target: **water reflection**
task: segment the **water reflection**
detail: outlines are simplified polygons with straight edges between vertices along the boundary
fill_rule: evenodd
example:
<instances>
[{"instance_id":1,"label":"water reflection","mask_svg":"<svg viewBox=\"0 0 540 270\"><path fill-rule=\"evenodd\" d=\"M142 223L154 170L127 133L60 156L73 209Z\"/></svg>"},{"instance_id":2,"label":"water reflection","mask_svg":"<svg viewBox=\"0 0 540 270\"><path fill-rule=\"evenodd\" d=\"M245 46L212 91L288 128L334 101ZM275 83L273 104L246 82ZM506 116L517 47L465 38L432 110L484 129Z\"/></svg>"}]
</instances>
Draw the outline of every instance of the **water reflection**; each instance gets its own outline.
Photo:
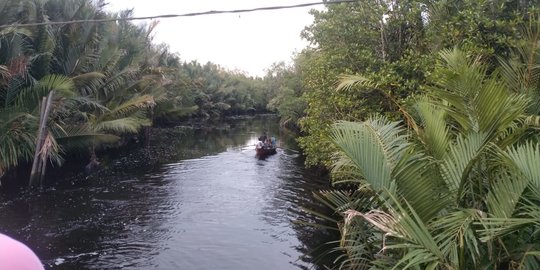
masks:
<instances>
[{"instance_id":1,"label":"water reflection","mask_svg":"<svg viewBox=\"0 0 540 270\"><path fill-rule=\"evenodd\" d=\"M313 231L303 226L294 225L291 220L311 221L299 207L318 208L309 195L313 190L320 189L325 182L303 168L301 159L287 134L280 134L276 119L254 118L223 123L228 128L206 129L175 129L166 134L167 140L157 136L150 144L150 148L133 150L124 157L110 162L111 168L73 186L58 186L38 195L22 195L0 198L0 230L26 242L44 259L50 269L264 269L295 269L311 267L310 258L306 253L324 241L324 233ZM254 143L262 129L280 138L283 147L277 154L264 160L255 159ZM157 163L148 162L157 159Z\"/></svg>"}]
</instances>

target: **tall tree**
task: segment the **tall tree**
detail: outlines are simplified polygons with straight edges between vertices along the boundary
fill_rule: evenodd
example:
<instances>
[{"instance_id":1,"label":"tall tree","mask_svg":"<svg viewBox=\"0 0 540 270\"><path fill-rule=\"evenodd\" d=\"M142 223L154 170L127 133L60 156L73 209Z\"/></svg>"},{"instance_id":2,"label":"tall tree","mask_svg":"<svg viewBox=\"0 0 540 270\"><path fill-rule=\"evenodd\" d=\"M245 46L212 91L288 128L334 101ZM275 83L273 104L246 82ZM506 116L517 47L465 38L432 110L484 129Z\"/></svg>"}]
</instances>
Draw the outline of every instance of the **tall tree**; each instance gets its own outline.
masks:
<instances>
[{"instance_id":1,"label":"tall tree","mask_svg":"<svg viewBox=\"0 0 540 270\"><path fill-rule=\"evenodd\" d=\"M313 46L302 52L303 60L300 65L303 75L305 91L304 97L307 103L306 116L300 122L302 129L307 135L300 139L300 143L307 155L307 163L311 165L322 163L328 165L334 149L327 138L329 125L336 120L360 120L375 112L391 114L397 110L394 103L388 101L387 96L405 97L417 91L425 79L425 70L431 61L425 41L425 23L422 17L424 4L418 1L408 1L390 2L373 0L354 3L328 5L326 11L313 11L314 23L305 29L303 35ZM341 75L358 73L378 83L379 91L332 91Z\"/></svg>"}]
</instances>

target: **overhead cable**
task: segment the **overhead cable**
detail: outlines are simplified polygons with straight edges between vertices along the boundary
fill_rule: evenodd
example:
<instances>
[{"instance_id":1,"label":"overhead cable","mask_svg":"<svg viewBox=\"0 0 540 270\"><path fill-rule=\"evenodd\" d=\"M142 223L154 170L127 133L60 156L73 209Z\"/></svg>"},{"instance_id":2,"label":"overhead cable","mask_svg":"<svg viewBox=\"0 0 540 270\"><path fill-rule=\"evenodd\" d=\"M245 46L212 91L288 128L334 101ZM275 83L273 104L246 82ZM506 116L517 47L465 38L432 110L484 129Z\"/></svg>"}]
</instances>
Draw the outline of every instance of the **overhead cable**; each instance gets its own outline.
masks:
<instances>
[{"instance_id":1,"label":"overhead cable","mask_svg":"<svg viewBox=\"0 0 540 270\"><path fill-rule=\"evenodd\" d=\"M73 20L69 21L54 21L18 24L14 24L0 25L0 29L5 28L16 28L49 25L60 25L84 23L100 23L105 22L128 21L162 19L182 17L190 17L206 15L226 14L237 13L243 13L261 11L275 10L297 8L306 7L325 4L326 5L332 4L349 3L359 2L359 0L338 0L336 1L331 1L315 2L292 5L262 7L247 9L225 10L212 10L208 11L179 14L169 14L149 16L139 17L112 18L102 19Z\"/></svg>"}]
</instances>

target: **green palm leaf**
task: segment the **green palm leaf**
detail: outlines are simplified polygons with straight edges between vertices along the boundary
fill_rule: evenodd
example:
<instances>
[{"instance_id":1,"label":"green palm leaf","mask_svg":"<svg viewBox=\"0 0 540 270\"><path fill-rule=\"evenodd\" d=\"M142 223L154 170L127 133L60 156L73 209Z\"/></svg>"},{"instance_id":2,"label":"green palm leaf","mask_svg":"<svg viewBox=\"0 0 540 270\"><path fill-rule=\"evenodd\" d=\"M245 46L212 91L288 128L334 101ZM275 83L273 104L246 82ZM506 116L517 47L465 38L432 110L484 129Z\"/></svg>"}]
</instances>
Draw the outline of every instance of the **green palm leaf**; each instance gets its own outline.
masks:
<instances>
[{"instance_id":1,"label":"green palm leaf","mask_svg":"<svg viewBox=\"0 0 540 270\"><path fill-rule=\"evenodd\" d=\"M388 193L388 199L385 204L387 212L377 210L373 210L365 214L357 213L350 213L350 215L358 215L385 233L389 243L382 250L387 250L406 251L402 257L395 263L393 269L411 269L419 268L423 266L434 269L438 265L444 265L445 261L443 253L439 248L431 233L426 225L416 213L412 207L405 201L406 208L402 206L398 199L391 194L393 193ZM391 239L400 239L396 243Z\"/></svg>"},{"instance_id":2,"label":"green palm leaf","mask_svg":"<svg viewBox=\"0 0 540 270\"><path fill-rule=\"evenodd\" d=\"M24 112L10 111L0 111L0 177L9 168L17 165L21 160L30 160L33 156L36 140L35 130L37 129L37 123L36 118L29 114Z\"/></svg>"},{"instance_id":3,"label":"green palm leaf","mask_svg":"<svg viewBox=\"0 0 540 270\"><path fill-rule=\"evenodd\" d=\"M103 84L106 77L103 73L97 72L90 72L82 74L72 77L75 86L78 90L81 95L93 95L97 94L99 89Z\"/></svg>"},{"instance_id":4,"label":"green palm leaf","mask_svg":"<svg viewBox=\"0 0 540 270\"><path fill-rule=\"evenodd\" d=\"M80 126L65 126L67 127L56 126L56 128L51 128L55 138L60 145L61 145L63 149L82 149L86 148L95 144L112 143L117 142L120 138L118 136L101 132L95 132L92 128L87 125L82 125Z\"/></svg>"},{"instance_id":5,"label":"green palm leaf","mask_svg":"<svg viewBox=\"0 0 540 270\"><path fill-rule=\"evenodd\" d=\"M48 92L54 91L58 95L65 97L70 97L74 96L73 89L74 91L74 84L71 78L61 75L47 75L38 81L36 85L24 89L16 96L18 105L27 108L36 108L39 104L42 97L47 96Z\"/></svg>"},{"instance_id":6,"label":"green palm leaf","mask_svg":"<svg viewBox=\"0 0 540 270\"><path fill-rule=\"evenodd\" d=\"M141 127L145 126L149 126L151 123L149 119L134 117L127 117L123 118L99 122L95 127L95 130L99 132L111 132L119 134L130 133L135 133L139 131Z\"/></svg>"},{"instance_id":7,"label":"green palm leaf","mask_svg":"<svg viewBox=\"0 0 540 270\"><path fill-rule=\"evenodd\" d=\"M527 180L518 175L507 172L496 177L491 185L488 195L487 194L486 202L489 213L494 217L501 218L510 218L513 216L517 206L527 185Z\"/></svg>"},{"instance_id":8,"label":"green palm leaf","mask_svg":"<svg viewBox=\"0 0 540 270\"><path fill-rule=\"evenodd\" d=\"M359 75L342 75L339 81L340 82L336 88L336 90L341 91L339 90L344 90L348 91L352 89L358 89L357 87L362 86L361 91L368 92L373 91L373 88L377 88L377 84L371 80L363 76Z\"/></svg>"},{"instance_id":9,"label":"green palm leaf","mask_svg":"<svg viewBox=\"0 0 540 270\"><path fill-rule=\"evenodd\" d=\"M496 137L511 127L514 122L518 121L525 112L529 104L529 100L522 95L517 95L508 91L504 83L494 76L488 77L485 65L482 65L478 59L471 60L462 52L455 49L441 52L442 57L446 63L440 70L445 76L437 88L432 88L432 94L439 99L443 99L448 104L441 104L440 107L446 109L447 115L456 121L463 132L487 133L491 137Z\"/></svg>"},{"instance_id":10,"label":"green palm leaf","mask_svg":"<svg viewBox=\"0 0 540 270\"><path fill-rule=\"evenodd\" d=\"M483 133L472 133L465 136L458 136L455 143L449 147L448 153L441 162L441 172L451 195L455 197L455 199L460 200L463 194L464 189L467 187L469 179L469 173L482 155L489 151L489 146L490 142L487 139L487 134Z\"/></svg>"},{"instance_id":11,"label":"green palm leaf","mask_svg":"<svg viewBox=\"0 0 540 270\"><path fill-rule=\"evenodd\" d=\"M436 162L431 158L420 153L407 153L396 167L394 174L395 181L398 189L398 194L402 196L415 210L418 215L423 222L427 222L448 206L451 202L450 199L452 198L442 178Z\"/></svg>"},{"instance_id":12,"label":"green palm leaf","mask_svg":"<svg viewBox=\"0 0 540 270\"><path fill-rule=\"evenodd\" d=\"M124 102L117 106L114 106L107 114L107 118L112 118L125 116L133 113L133 112L148 108L155 106L155 102L152 96L148 95L141 96L136 96Z\"/></svg>"},{"instance_id":13,"label":"green palm leaf","mask_svg":"<svg viewBox=\"0 0 540 270\"><path fill-rule=\"evenodd\" d=\"M428 152L437 159L442 159L446 154L449 143L449 130L446 121L446 112L442 109L434 104L434 103L427 100L422 100L416 104L416 109L421 119L421 123L423 127L420 137L421 140Z\"/></svg>"},{"instance_id":14,"label":"green palm leaf","mask_svg":"<svg viewBox=\"0 0 540 270\"><path fill-rule=\"evenodd\" d=\"M370 261L374 259L373 254L377 249L380 241L369 228L368 224L364 221L359 219L355 219L345 224L340 224L339 229L342 236L339 242L339 247L334 251L343 252L347 255L341 258L341 268L368 269L371 265ZM359 212L367 211L371 208L379 205L378 195L365 186L353 191L341 191L337 190L329 191L322 191L314 193L315 198L332 209L338 214L346 213L352 209ZM315 215L329 221L337 223L336 219L312 212Z\"/></svg>"},{"instance_id":15,"label":"green palm leaf","mask_svg":"<svg viewBox=\"0 0 540 270\"><path fill-rule=\"evenodd\" d=\"M470 258L473 264L476 265L481 254L480 247L480 242L476 236L476 230L475 223L481 219L484 213L476 209L458 209L439 217L430 224L431 229L435 237L437 244L443 253L449 264L455 269L463 268L466 261Z\"/></svg>"},{"instance_id":16,"label":"green palm leaf","mask_svg":"<svg viewBox=\"0 0 540 270\"><path fill-rule=\"evenodd\" d=\"M403 133L403 129L398 127L399 122L390 122L384 118L372 118L362 123L344 122L339 122L333 125L330 134L330 138L351 161L358 169L363 178L376 190L389 189L391 184L393 171L403 155L407 150L410 144L407 141L407 137Z\"/></svg>"},{"instance_id":17,"label":"green palm leaf","mask_svg":"<svg viewBox=\"0 0 540 270\"><path fill-rule=\"evenodd\" d=\"M508 149L507 154L508 158L512 161L515 167L523 176L529 184L533 185L540 190L540 146L531 142L526 143L526 144Z\"/></svg>"}]
</instances>

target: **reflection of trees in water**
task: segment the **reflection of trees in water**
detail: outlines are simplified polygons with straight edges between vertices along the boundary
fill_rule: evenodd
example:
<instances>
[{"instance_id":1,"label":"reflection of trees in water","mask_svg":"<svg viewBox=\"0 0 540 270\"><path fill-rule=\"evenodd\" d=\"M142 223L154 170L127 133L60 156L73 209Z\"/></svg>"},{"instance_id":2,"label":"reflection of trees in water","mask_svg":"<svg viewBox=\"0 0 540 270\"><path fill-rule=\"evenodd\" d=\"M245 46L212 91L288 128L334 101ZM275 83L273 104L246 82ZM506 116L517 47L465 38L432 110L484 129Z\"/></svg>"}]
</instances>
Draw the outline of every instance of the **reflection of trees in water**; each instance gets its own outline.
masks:
<instances>
[{"instance_id":1,"label":"reflection of trees in water","mask_svg":"<svg viewBox=\"0 0 540 270\"><path fill-rule=\"evenodd\" d=\"M312 196L312 192L322 189L328 188L329 182L325 177L321 177L304 171L303 175L304 181L290 181L290 184L296 186L293 190L304 190L298 194L294 207L290 208L296 217L295 221L292 225L300 242L304 245L299 247L299 251L307 256L303 259L316 265L321 269L328 269L323 266L331 266L334 258L331 254L326 254L335 246L327 244L338 239L338 234L328 230L307 225L305 223L332 226L336 224L330 224L326 221L309 214L302 209L307 209L330 216L332 213L327 207L317 202Z\"/></svg>"},{"instance_id":2,"label":"reflection of trees in water","mask_svg":"<svg viewBox=\"0 0 540 270\"><path fill-rule=\"evenodd\" d=\"M297 239L303 244L297 248L299 252L306 255L302 259L302 261L312 263L318 266L322 269L324 264L328 265L328 258L322 255L330 248L325 244L336 239L336 235L331 235L330 232L324 229L316 228L306 225L306 223L317 224L325 223L302 209L308 209L329 215L331 215L328 208L321 204L317 203L312 196L312 192L322 189L328 188L329 182L325 177L318 176L310 171L303 168L303 158L296 158L291 162L295 165L290 165L291 161L287 160L290 167L297 170L295 174L289 175L281 174L284 178L282 190L286 191L284 200L290 202L289 211L290 220L292 228L295 231ZM278 204L280 195L276 194L274 201Z\"/></svg>"}]
</instances>

